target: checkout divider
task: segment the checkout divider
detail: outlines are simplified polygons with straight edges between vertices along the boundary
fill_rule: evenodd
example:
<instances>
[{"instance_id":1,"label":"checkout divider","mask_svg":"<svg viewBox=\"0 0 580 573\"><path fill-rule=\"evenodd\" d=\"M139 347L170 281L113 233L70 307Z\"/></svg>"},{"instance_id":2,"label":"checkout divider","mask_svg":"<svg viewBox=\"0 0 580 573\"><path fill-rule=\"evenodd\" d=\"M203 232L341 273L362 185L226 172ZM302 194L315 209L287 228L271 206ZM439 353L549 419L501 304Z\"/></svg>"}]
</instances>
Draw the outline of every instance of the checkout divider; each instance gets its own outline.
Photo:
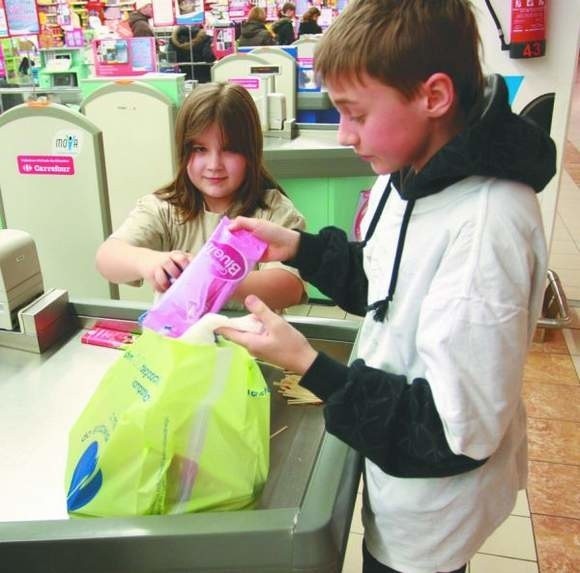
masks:
<instances>
[{"instance_id":1,"label":"checkout divider","mask_svg":"<svg viewBox=\"0 0 580 573\"><path fill-rule=\"evenodd\" d=\"M123 87L107 85L88 95L80 106L91 119L60 105L19 106L0 116L0 213L6 226L28 231L37 243L41 265L48 286L70 290L72 336L40 356L0 346L0 403L4 404L0 432L5 438L2 460L0 498L0 553L4 567L30 572L149 573L215 571L245 573L338 573L342 566L361 469L360 456L337 439L325 433L322 408L315 406L289 407L280 395L272 391L271 432L288 427L271 440L270 476L254 510L204 513L170 516L117 517L94 519L67 519L63 479L68 431L111 363L120 355L114 350L80 344L83 329L105 321L137 330L136 320L149 304L151 293L145 293L143 302L107 300L119 296L94 270L94 255L99 245L134 205L135 198L167 183L153 177L174 172L173 104L131 81ZM360 190L369 186L375 176L351 149L337 145L335 129L308 129L293 139L265 137L265 162L308 221L309 231L331 224L350 230ZM288 316L288 320L304 333L314 346L347 362L359 322ZM153 132L164 132L166 150L149 138L150 150L138 150L137 144L118 144L124 131L147 129L150 117L135 123L115 121L115 105L128 118L139 110L151 109L152 101L159 102L159 123ZM131 170L141 171L150 162L156 174L137 183L127 180ZM261 365L269 385L284 375L279 369ZM155 158L143 156L151 150Z\"/></svg>"},{"instance_id":2,"label":"checkout divider","mask_svg":"<svg viewBox=\"0 0 580 573\"><path fill-rule=\"evenodd\" d=\"M113 229L117 229L137 203L138 198L164 186L172 180L176 172L175 129L176 106L173 100L158 89L139 81L116 81L102 84L81 102L81 111L102 130L103 135L111 224ZM151 301L154 295L148 285L141 288L119 285L119 295L121 299Z\"/></svg>"},{"instance_id":3,"label":"checkout divider","mask_svg":"<svg viewBox=\"0 0 580 573\"><path fill-rule=\"evenodd\" d=\"M101 130L84 116L69 108L56 104L37 104L16 106L0 116L0 218L6 227L28 232L36 242L45 288L66 288L72 296L107 298L118 298L118 288L103 279L96 270L94 262L96 249L111 232L104 153Z\"/></svg>"}]
</instances>

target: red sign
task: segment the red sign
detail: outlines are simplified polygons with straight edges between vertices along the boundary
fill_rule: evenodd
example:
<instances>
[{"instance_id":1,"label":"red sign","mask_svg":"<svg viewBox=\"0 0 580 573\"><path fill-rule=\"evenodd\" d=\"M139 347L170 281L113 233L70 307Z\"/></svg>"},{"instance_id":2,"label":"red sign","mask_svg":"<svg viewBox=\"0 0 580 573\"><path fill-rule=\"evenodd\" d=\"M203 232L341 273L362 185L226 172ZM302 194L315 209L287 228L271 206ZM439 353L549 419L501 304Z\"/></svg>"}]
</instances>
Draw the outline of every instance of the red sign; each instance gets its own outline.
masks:
<instances>
[{"instance_id":1,"label":"red sign","mask_svg":"<svg viewBox=\"0 0 580 573\"><path fill-rule=\"evenodd\" d=\"M512 0L511 17L510 52L510 57L515 58L527 58L540 57L545 54L545 0Z\"/></svg>"},{"instance_id":2,"label":"red sign","mask_svg":"<svg viewBox=\"0 0 580 573\"><path fill-rule=\"evenodd\" d=\"M75 174L73 157L62 155L19 155L17 158L19 173L23 175L50 175L69 176Z\"/></svg>"}]
</instances>

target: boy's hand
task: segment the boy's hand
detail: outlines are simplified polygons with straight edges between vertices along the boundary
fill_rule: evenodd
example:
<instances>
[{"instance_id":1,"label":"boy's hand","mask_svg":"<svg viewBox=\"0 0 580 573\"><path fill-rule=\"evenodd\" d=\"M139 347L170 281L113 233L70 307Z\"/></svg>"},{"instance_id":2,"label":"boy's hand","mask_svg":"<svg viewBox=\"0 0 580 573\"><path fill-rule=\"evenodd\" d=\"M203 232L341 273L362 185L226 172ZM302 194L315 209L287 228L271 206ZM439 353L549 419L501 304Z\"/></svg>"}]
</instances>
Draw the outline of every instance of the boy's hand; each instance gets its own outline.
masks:
<instances>
[{"instance_id":1,"label":"boy's hand","mask_svg":"<svg viewBox=\"0 0 580 573\"><path fill-rule=\"evenodd\" d=\"M245 301L246 307L263 325L263 330L259 333L243 332L225 327L216 330L230 340L243 346L255 357L301 375L305 373L317 357L317 353L308 342L305 337L290 325L281 317L273 312L259 299L253 295L249 295Z\"/></svg>"},{"instance_id":2,"label":"boy's hand","mask_svg":"<svg viewBox=\"0 0 580 573\"><path fill-rule=\"evenodd\" d=\"M268 247L261 260L265 262L270 261L285 261L294 257L297 253L300 240L300 234L296 231L289 229L262 219L249 218L240 216L235 218L228 227L230 231L234 231L238 229L244 229L250 231L257 237L268 243Z\"/></svg>"},{"instance_id":3,"label":"boy's hand","mask_svg":"<svg viewBox=\"0 0 580 573\"><path fill-rule=\"evenodd\" d=\"M156 292L164 292L171 286L172 282L180 276L192 258L190 254L182 251L161 252L151 250L141 257L139 264L140 275L150 284Z\"/></svg>"}]
</instances>

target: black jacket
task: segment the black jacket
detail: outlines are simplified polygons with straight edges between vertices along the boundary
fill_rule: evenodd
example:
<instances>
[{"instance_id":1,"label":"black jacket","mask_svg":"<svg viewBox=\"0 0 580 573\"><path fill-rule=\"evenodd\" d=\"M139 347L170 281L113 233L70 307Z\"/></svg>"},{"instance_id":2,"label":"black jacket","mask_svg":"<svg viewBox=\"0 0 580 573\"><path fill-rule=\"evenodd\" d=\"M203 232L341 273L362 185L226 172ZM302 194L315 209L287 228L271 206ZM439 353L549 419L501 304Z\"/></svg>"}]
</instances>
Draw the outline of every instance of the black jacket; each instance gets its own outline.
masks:
<instances>
[{"instance_id":1,"label":"black jacket","mask_svg":"<svg viewBox=\"0 0 580 573\"><path fill-rule=\"evenodd\" d=\"M298 34L300 36L308 34L322 34L322 29L315 21L311 21L300 22Z\"/></svg>"},{"instance_id":2,"label":"black jacket","mask_svg":"<svg viewBox=\"0 0 580 573\"><path fill-rule=\"evenodd\" d=\"M295 35L292 21L288 18L283 17L277 21L272 25L272 30L276 35L276 40L279 45L289 45L293 43L296 39Z\"/></svg>"},{"instance_id":3,"label":"black jacket","mask_svg":"<svg viewBox=\"0 0 580 573\"><path fill-rule=\"evenodd\" d=\"M256 21L242 22L241 33L238 43L239 46L249 46L272 45L276 44L275 40L266 27L264 23Z\"/></svg>"},{"instance_id":4,"label":"black jacket","mask_svg":"<svg viewBox=\"0 0 580 573\"><path fill-rule=\"evenodd\" d=\"M475 460L452 452L446 440L442 424L427 380L418 378L409 382L404 373L389 372L368 367L361 358L346 367L321 352L301 380L301 385L309 389L326 402L325 415L327 430L360 452L389 474L400 477L441 477L463 473L484 464L486 460ZM416 200L441 191L453 183L473 175L493 177L523 182L539 193L556 173L556 150L553 142L545 131L530 121L513 113L509 106L505 81L499 76L493 76L489 81L484 99L474 120L460 133L439 150L417 174L406 170L393 178L396 190L410 205ZM299 269L301 276L331 298L344 310L361 315L366 314L368 283L363 268L363 251L361 243L349 243L346 234L340 229L328 226L317 235L302 233L297 256L287 263ZM366 441L370 428L378 428L375 435L382 435L382 445ZM354 388L363 401L357 403L352 397ZM399 270L394 267L391 278L391 286ZM382 423L389 419L388 427Z\"/></svg>"},{"instance_id":5,"label":"black jacket","mask_svg":"<svg viewBox=\"0 0 580 573\"><path fill-rule=\"evenodd\" d=\"M209 82L211 78L211 66L195 65L197 66L188 65L187 62L206 62L210 65L216 58L212 49L212 40L200 26L179 26L173 30L168 47L168 52L174 54L175 60L179 66L180 72L185 73L188 80L195 79L201 83Z\"/></svg>"}]
</instances>

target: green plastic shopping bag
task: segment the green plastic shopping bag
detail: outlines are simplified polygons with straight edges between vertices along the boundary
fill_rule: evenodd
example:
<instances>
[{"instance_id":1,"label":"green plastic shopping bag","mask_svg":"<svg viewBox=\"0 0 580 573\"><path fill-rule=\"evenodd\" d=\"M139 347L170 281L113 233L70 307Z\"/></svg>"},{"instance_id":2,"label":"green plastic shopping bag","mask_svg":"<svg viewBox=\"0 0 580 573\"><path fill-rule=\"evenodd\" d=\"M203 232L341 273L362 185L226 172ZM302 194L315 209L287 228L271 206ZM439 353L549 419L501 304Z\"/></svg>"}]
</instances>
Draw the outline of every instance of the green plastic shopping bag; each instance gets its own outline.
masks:
<instances>
[{"instance_id":1,"label":"green plastic shopping bag","mask_svg":"<svg viewBox=\"0 0 580 573\"><path fill-rule=\"evenodd\" d=\"M239 509L251 506L266 482L269 465L270 395L268 387L256 362L241 346L222 340L215 344L193 344L145 330L135 343L111 366L70 432L66 473L67 507L70 514L88 516L121 516Z\"/></svg>"}]
</instances>

